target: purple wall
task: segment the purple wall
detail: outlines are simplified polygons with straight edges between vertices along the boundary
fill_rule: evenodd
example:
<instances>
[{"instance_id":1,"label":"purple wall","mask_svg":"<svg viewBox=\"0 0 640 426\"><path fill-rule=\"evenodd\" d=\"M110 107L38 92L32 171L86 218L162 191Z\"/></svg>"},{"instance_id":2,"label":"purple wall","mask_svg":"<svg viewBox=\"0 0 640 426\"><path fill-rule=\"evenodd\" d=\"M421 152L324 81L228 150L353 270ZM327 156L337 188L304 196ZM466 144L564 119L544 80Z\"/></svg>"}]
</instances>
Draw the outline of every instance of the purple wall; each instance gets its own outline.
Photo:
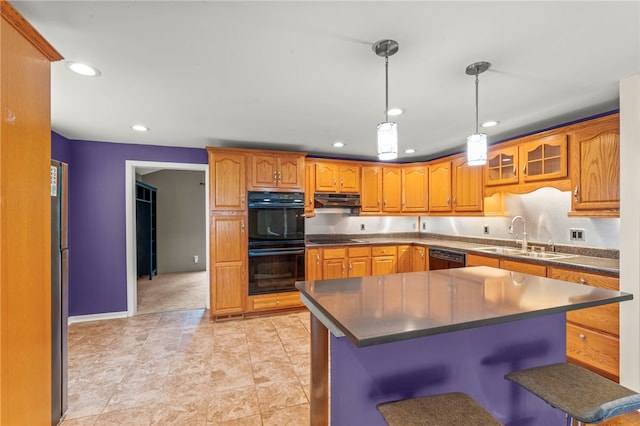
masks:
<instances>
[{"instance_id":1,"label":"purple wall","mask_svg":"<svg viewBox=\"0 0 640 426\"><path fill-rule=\"evenodd\" d=\"M52 159L69 164L70 160L70 141L64 137L52 131L51 140L51 153Z\"/></svg>"},{"instance_id":2,"label":"purple wall","mask_svg":"<svg viewBox=\"0 0 640 426\"><path fill-rule=\"evenodd\" d=\"M127 311L125 184L125 160L208 164L206 149L183 148L70 140L66 140L69 146L69 316ZM51 152L64 152L65 139L56 134L51 146L59 145Z\"/></svg>"}]
</instances>

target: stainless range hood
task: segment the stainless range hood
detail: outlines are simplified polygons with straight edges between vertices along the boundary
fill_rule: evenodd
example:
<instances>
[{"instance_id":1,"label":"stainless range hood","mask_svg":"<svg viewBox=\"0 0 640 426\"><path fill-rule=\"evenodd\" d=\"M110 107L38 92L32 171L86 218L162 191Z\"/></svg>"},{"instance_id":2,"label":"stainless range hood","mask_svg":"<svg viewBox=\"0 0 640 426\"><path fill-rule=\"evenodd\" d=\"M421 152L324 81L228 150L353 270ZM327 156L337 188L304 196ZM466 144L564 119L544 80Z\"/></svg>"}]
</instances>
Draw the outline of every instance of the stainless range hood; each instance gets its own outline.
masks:
<instances>
[{"instance_id":1,"label":"stainless range hood","mask_svg":"<svg viewBox=\"0 0 640 426\"><path fill-rule=\"evenodd\" d=\"M315 208L332 207L343 207L345 208L360 207L360 194L346 194L338 193L340 194L330 193L316 193L314 197L315 203L314 202Z\"/></svg>"}]
</instances>

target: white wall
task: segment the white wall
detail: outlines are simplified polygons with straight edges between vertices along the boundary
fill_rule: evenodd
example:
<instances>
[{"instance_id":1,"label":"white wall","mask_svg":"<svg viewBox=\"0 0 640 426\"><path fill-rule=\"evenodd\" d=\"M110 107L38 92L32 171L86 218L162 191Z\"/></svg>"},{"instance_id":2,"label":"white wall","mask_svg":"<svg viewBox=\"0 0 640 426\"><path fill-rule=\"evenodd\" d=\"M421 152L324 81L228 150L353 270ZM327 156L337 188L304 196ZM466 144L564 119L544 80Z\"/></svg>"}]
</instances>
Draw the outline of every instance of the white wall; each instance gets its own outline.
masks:
<instances>
[{"instance_id":1,"label":"white wall","mask_svg":"<svg viewBox=\"0 0 640 426\"><path fill-rule=\"evenodd\" d=\"M640 392L640 232L640 166L640 114L640 74L620 81L621 146L621 227L624 231L621 241L620 262L620 290L634 294L634 300L621 303L620 308L621 327L620 332L620 383L630 388Z\"/></svg>"},{"instance_id":2,"label":"white wall","mask_svg":"<svg viewBox=\"0 0 640 426\"><path fill-rule=\"evenodd\" d=\"M378 216L372 217L350 216L348 209L328 208L320 208L315 210L316 216L305 220L305 234L364 234L385 233L408 232L417 232L418 226L418 216ZM365 229L361 231L361 225L364 225Z\"/></svg>"},{"instance_id":3,"label":"white wall","mask_svg":"<svg viewBox=\"0 0 640 426\"><path fill-rule=\"evenodd\" d=\"M559 191L553 188L543 188L528 194L516 195L506 195L505 200L505 217L441 217L427 216L422 218L425 228L421 232L437 233L451 235L483 237L503 239L513 239L517 236L508 233L508 228L514 215L522 215L526 220L526 228L529 241L545 243L551 240L558 244L566 244L578 246L619 249L620 245L620 219L614 218L601 219L589 218L569 218L566 213L571 210L571 193ZM585 241L569 241L569 228L584 229ZM515 227L514 233L521 234L522 230L520 222ZM489 226L489 234L485 235L483 231L484 224Z\"/></svg>"}]
</instances>

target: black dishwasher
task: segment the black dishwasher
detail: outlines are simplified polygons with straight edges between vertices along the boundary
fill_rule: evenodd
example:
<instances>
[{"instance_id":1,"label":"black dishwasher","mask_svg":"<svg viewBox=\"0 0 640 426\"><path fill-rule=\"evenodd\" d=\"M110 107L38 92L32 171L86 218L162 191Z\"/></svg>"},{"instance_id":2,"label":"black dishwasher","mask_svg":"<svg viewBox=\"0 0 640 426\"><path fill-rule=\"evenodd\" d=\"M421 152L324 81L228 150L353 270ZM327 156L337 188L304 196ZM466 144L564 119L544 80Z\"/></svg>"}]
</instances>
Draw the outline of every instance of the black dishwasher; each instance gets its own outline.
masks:
<instances>
[{"instance_id":1,"label":"black dishwasher","mask_svg":"<svg viewBox=\"0 0 640 426\"><path fill-rule=\"evenodd\" d=\"M445 249L439 249L429 248L429 270L433 270L465 267L466 263L466 253Z\"/></svg>"}]
</instances>

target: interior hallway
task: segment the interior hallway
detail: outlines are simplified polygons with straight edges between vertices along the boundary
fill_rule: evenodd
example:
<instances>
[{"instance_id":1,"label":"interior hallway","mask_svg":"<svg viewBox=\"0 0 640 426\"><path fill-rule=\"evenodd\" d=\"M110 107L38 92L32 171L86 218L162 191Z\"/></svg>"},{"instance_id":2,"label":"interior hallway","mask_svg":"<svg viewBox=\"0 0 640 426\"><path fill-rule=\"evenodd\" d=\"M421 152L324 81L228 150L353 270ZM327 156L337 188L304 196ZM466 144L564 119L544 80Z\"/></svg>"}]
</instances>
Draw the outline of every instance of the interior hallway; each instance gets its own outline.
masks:
<instances>
[{"instance_id":1,"label":"interior hallway","mask_svg":"<svg viewBox=\"0 0 640 426\"><path fill-rule=\"evenodd\" d=\"M156 275L150 281L148 276L142 276L137 281L137 313L142 314L206 308L206 304L208 280L206 271L194 271L196 272L164 273Z\"/></svg>"}]
</instances>

